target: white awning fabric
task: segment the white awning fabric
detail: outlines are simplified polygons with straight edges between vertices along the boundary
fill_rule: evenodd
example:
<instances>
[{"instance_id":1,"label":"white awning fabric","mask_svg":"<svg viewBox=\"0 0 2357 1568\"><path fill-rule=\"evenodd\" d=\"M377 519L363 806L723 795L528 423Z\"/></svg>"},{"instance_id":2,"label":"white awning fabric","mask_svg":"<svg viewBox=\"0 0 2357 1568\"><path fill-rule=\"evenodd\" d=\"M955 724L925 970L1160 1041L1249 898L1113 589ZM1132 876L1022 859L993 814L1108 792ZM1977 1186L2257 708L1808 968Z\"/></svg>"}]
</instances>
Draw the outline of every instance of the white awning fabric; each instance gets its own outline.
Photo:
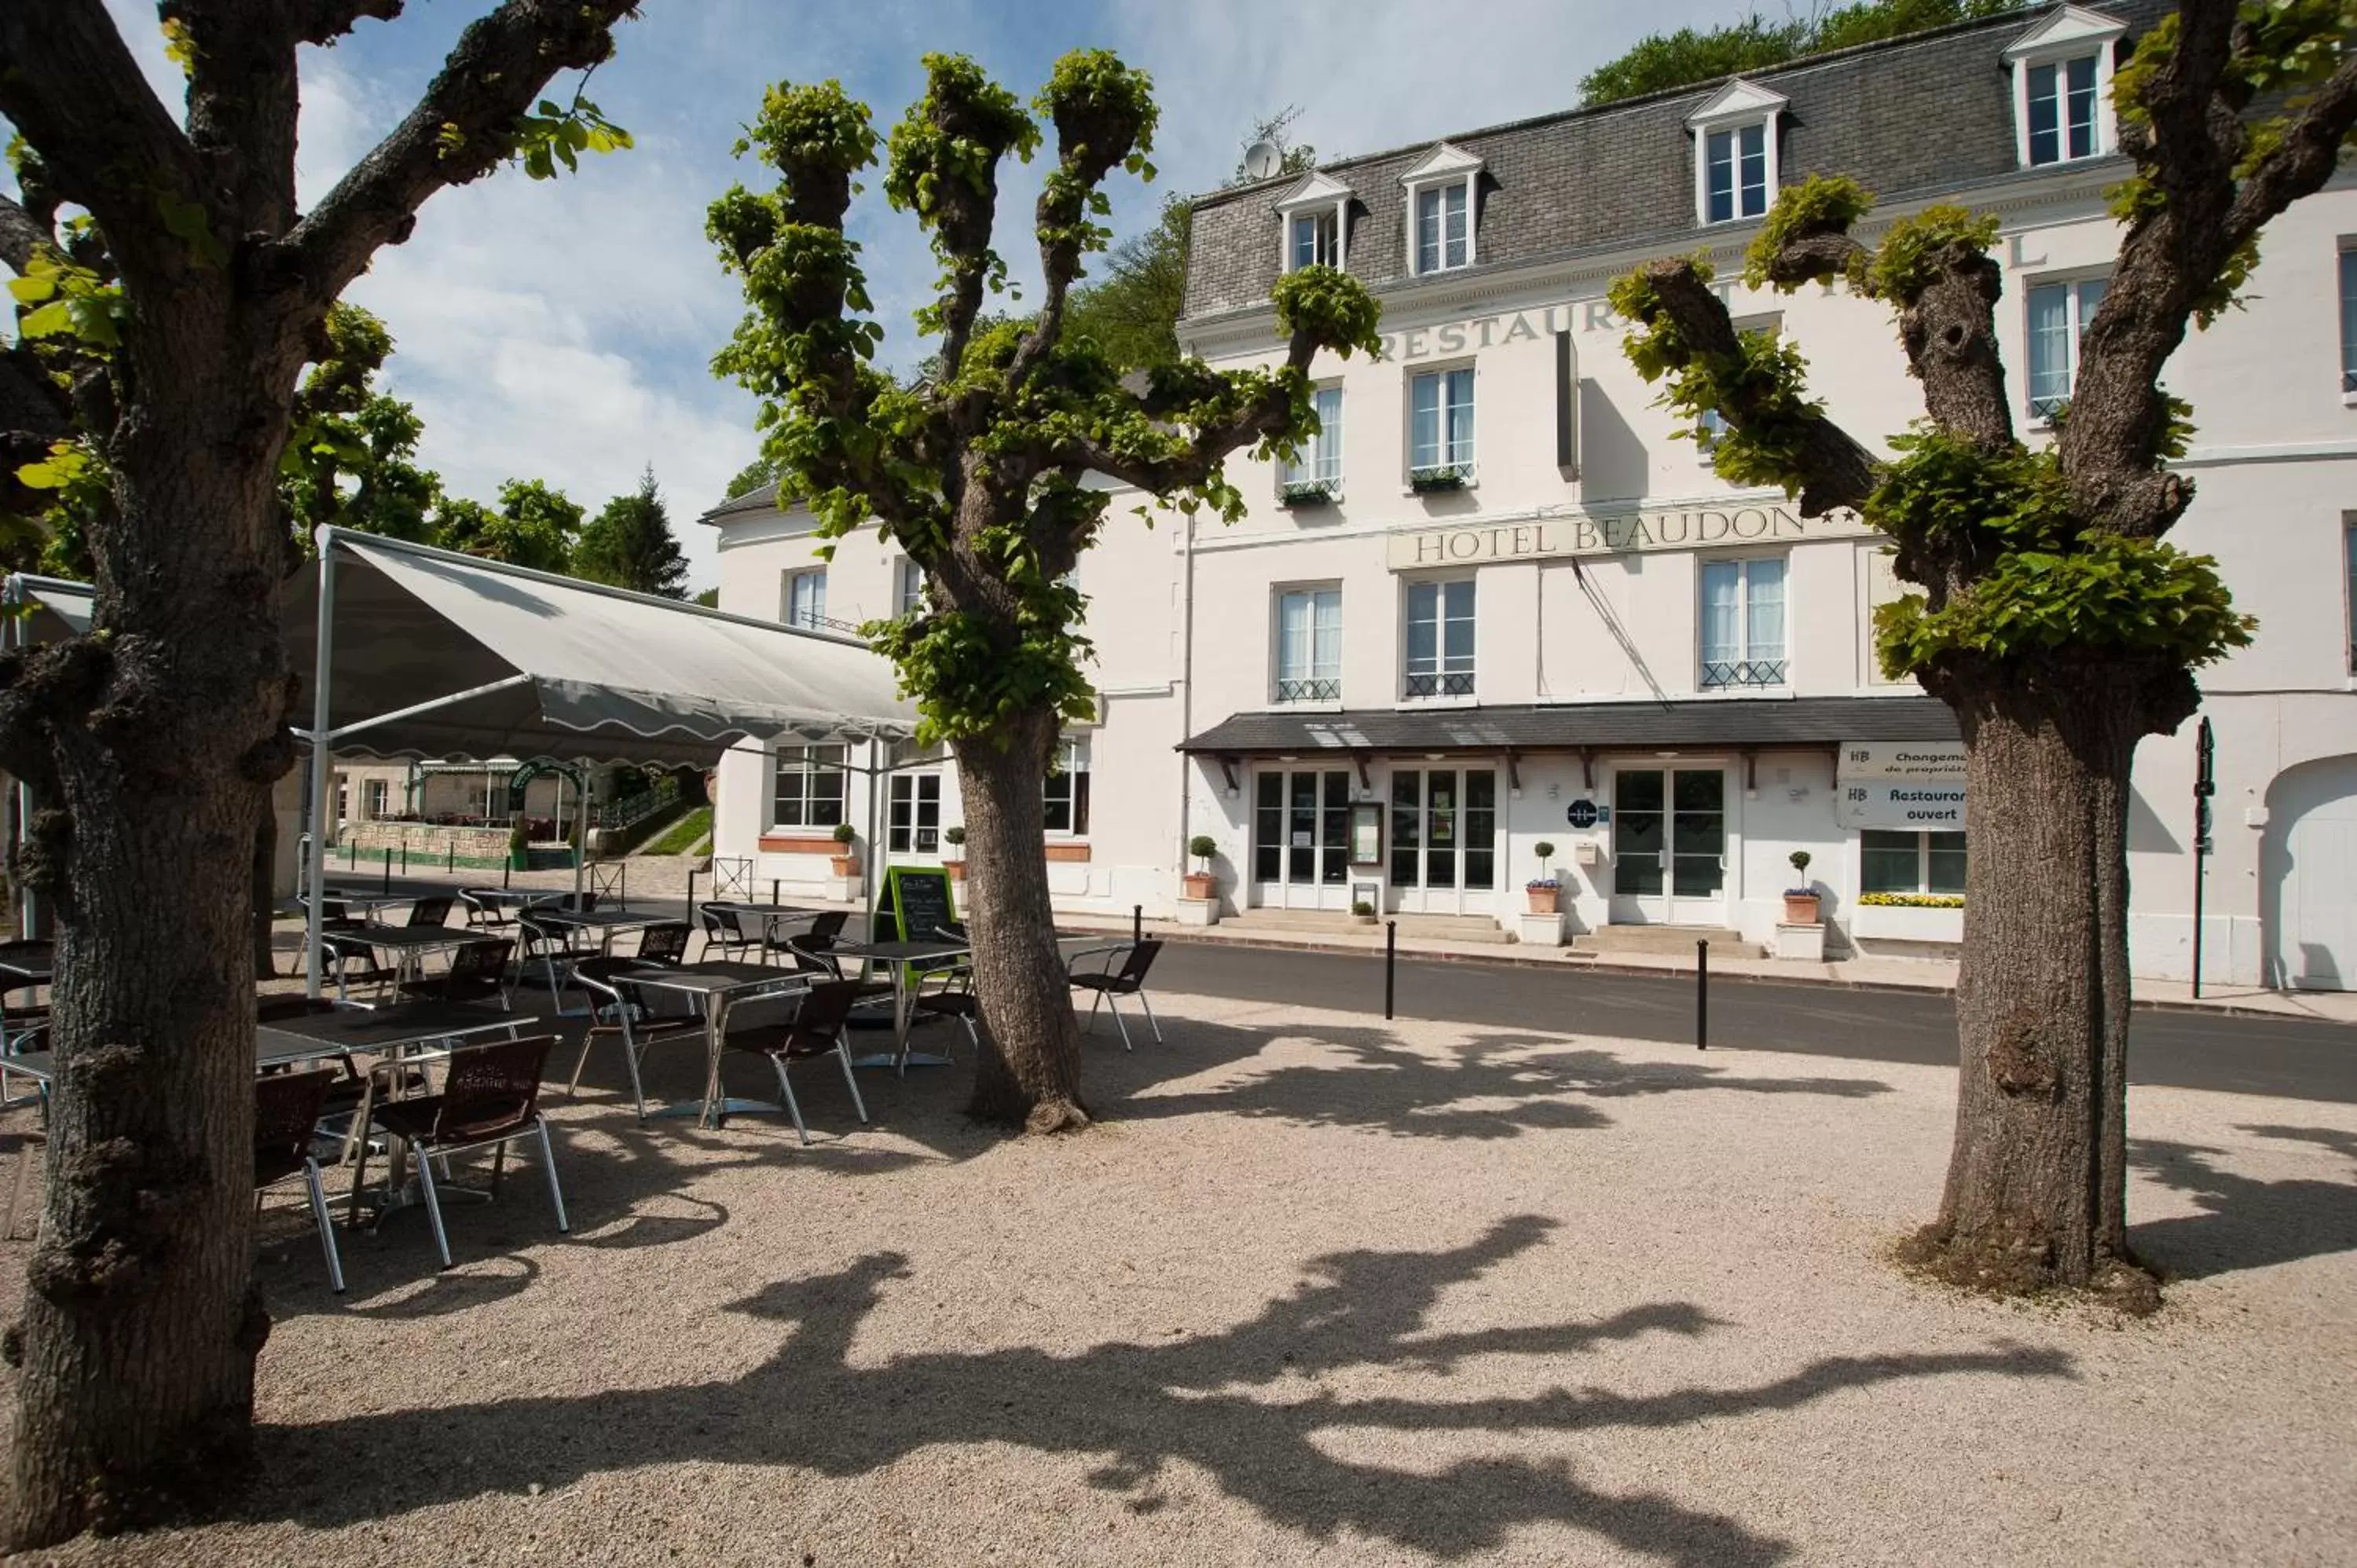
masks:
<instances>
[{"instance_id":1,"label":"white awning fabric","mask_svg":"<svg viewBox=\"0 0 2357 1568\"><path fill-rule=\"evenodd\" d=\"M321 582L330 595L328 746L338 754L445 758L520 757L708 766L735 741L786 737L797 742L898 741L914 733L915 707L899 696L890 662L857 642L379 537L322 529L323 570L300 573L290 586L283 616L290 661L307 683L298 713L311 714Z\"/></svg>"},{"instance_id":2,"label":"white awning fabric","mask_svg":"<svg viewBox=\"0 0 2357 1568\"><path fill-rule=\"evenodd\" d=\"M94 589L89 585L19 573L6 579L5 596L8 604L27 606L27 612L17 621L16 646L27 646L69 640L88 634L92 618Z\"/></svg>"}]
</instances>

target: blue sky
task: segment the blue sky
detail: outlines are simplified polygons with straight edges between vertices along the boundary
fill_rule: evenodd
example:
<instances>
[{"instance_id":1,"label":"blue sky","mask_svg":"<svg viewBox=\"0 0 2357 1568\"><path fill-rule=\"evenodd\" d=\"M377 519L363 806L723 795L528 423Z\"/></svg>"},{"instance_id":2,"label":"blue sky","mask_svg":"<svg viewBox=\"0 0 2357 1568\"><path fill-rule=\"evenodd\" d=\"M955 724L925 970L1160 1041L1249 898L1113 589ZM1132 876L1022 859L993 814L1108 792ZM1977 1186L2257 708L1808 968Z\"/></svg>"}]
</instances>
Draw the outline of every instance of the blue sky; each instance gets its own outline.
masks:
<instances>
[{"instance_id":1,"label":"blue sky","mask_svg":"<svg viewBox=\"0 0 2357 1568\"><path fill-rule=\"evenodd\" d=\"M733 181L760 177L728 149L770 82L838 78L888 128L920 88L922 53L964 51L1028 99L1066 48L1107 46L1153 76L1162 113L1154 188L1117 176L1109 187L1121 235L1149 224L1165 189L1201 190L1226 177L1254 119L1297 103L1297 136L1331 157L1416 142L1571 105L1580 76L1646 32L1731 19L1740 0L1038 0L985 5L945 0L647 0L588 94L637 138L635 151L586 161L579 176L536 183L511 171L432 199L409 243L386 252L349 296L385 317L399 344L388 381L425 419L425 458L455 491L488 499L506 476L544 478L594 510L652 462L700 587L717 575L711 531L692 521L756 451L750 398L712 378L707 362L741 314L735 282L719 272L702 231L705 206ZM301 190L313 200L407 110L463 25L489 8L489 0L414 0L394 24L366 23L335 48L305 51ZM922 352L907 317L929 288L934 267L913 222L887 209L875 178L854 220L894 360ZM1037 274L1025 228L1037 187L1038 165L1006 173L998 245L1022 274ZM108 3L159 91L177 94L177 74L162 58L151 5Z\"/></svg>"}]
</instances>

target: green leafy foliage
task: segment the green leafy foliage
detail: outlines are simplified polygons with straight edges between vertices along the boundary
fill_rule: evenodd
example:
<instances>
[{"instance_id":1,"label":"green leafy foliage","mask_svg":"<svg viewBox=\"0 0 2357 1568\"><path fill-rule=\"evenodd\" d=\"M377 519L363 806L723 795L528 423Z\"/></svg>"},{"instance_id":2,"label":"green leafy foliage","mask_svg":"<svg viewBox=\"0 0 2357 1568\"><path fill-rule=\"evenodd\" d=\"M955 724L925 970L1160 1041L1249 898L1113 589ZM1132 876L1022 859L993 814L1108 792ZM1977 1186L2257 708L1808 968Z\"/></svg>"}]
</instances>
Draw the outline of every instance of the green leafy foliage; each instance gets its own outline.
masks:
<instances>
[{"instance_id":1,"label":"green leafy foliage","mask_svg":"<svg viewBox=\"0 0 2357 1568\"><path fill-rule=\"evenodd\" d=\"M44 246L30 258L24 274L7 283L10 295L24 310L18 321L20 334L28 340L67 336L95 349L111 350L120 345L120 328L129 311L120 287L91 268L80 265L57 251Z\"/></svg>"},{"instance_id":2,"label":"green leafy foliage","mask_svg":"<svg viewBox=\"0 0 2357 1568\"><path fill-rule=\"evenodd\" d=\"M1769 285L1770 264L1791 243L1824 234L1845 233L1873 208L1873 197L1855 178L1838 176L1814 176L1781 192L1747 252L1744 281L1754 289ZM1778 285L1788 294L1799 285L1795 280ZM1848 280L1856 286L1863 282L1854 267ZM1809 281L1828 281L1823 276Z\"/></svg>"},{"instance_id":3,"label":"green leafy foliage","mask_svg":"<svg viewBox=\"0 0 2357 1568\"><path fill-rule=\"evenodd\" d=\"M944 268L941 294L917 318L942 343L921 377L904 385L870 363L878 338L856 246L842 234L856 176L876 156L867 112L831 84L771 88L740 152L756 150L780 177L771 192L732 188L711 206L707 226L726 268L741 278L749 310L713 365L759 395L763 462L786 493L805 498L827 540L876 525L925 570L932 587L920 613L862 628L918 701L926 739L1003 738L1012 720L1094 714L1073 565L1103 529L1111 493L1083 480L1090 468L1115 474L1178 510L1236 517L1244 504L1218 461L1237 446L1284 451L1314 424L1307 375L1293 367L1222 374L1178 355L1166 328L1146 351L1114 352L1082 303L1075 320L988 315L983 301L1005 271L990 242L999 165L1037 150L1042 132L1017 98L961 56L926 56L927 90L891 132L884 194L922 223ZM1104 246L1103 181L1117 170L1146 177L1157 114L1146 78L1103 51L1080 50L1060 59L1035 106L1056 129L1057 153L1035 224L1051 290L1069 288L1087 254ZM1347 276L1322 268L1292 280L1278 306L1287 329L1345 353L1376 346L1374 303ZM1167 256L1166 280L1183 285L1183 219ZM1122 373L1144 360L1152 363L1143 397L1122 385Z\"/></svg>"},{"instance_id":4,"label":"green leafy foliage","mask_svg":"<svg viewBox=\"0 0 2357 1568\"><path fill-rule=\"evenodd\" d=\"M330 309L324 329L326 350L310 367L296 396L288 440L281 456L279 493L296 532L307 544L314 530L328 524L414 541L426 540L431 534L430 515L440 499L439 478L415 461L424 424L411 404L378 391L374 382L395 345L382 321L358 306L340 303Z\"/></svg>"},{"instance_id":5,"label":"green leafy foliage","mask_svg":"<svg viewBox=\"0 0 2357 1568\"><path fill-rule=\"evenodd\" d=\"M1583 102L1593 106L1778 65L1803 55L1851 47L2019 8L2022 0L1862 0L1858 3L1777 23L1754 13L1738 22L1706 30L1682 28L1672 34L1648 36L1621 56L1594 70L1581 82Z\"/></svg>"},{"instance_id":6,"label":"green leafy foliage","mask_svg":"<svg viewBox=\"0 0 2357 1568\"><path fill-rule=\"evenodd\" d=\"M570 569L576 577L677 599L685 597L686 563L670 526L667 512L650 464L636 492L614 498L583 530L572 553Z\"/></svg>"},{"instance_id":7,"label":"green leafy foliage","mask_svg":"<svg viewBox=\"0 0 2357 1568\"><path fill-rule=\"evenodd\" d=\"M560 165L567 172L577 171L579 156L584 153L605 154L634 146L630 132L608 120L596 104L576 93L569 103L561 106L547 99L540 100L534 111L521 117L511 132L511 157L533 179L554 179ZM445 143L448 151L464 143L461 137L457 143ZM456 127L445 127L448 135L456 137Z\"/></svg>"},{"instance_id":8,"label":"green leafy foliage","mask_svg":"<svg viewBox=\"0 0 2357 1568\"><path fill-rule=\"evenodd\" d=\"M560 574L568 570L575 539L582 525L584 510L560 491L538 480L510 479L501 485L498 510L461 498L447 498L438 506L435 519L435 542L445 548L535 570Z\"/></svg>"},{"instance_id":9,"label":"green leafy foliage","mask_svg":"<svg viewBox=\"0 0 2357 1568\"><path fill-rule=\"evenodd\" d=\"M1867 269L1863 288L1869 295L1903 306L1918 297L1936 278L1946 258L1959 249L1985 252L1997 242L1998 220L1994 214L1975 214L1962 207L1943 202L1895 221L1888 230Z\"/></svg>"}]
</instances>

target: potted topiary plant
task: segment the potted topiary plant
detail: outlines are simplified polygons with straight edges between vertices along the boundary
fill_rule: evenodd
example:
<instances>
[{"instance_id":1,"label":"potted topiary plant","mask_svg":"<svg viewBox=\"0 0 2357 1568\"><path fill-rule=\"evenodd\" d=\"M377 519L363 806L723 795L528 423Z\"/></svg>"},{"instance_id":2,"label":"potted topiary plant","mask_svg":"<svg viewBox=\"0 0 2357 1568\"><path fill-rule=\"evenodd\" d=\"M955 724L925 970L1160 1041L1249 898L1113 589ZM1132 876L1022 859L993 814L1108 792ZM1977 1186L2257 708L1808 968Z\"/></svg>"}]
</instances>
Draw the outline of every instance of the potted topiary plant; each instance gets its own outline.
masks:
<instances>
[{"instance_id":1,"label":"potted topiary plant","mask_svg":"<svg viewBox=\"0 0 2357 1568\"><path fill-rule=\"evenodd\" d=\"M1813 858L1806 850L1795 850L1789 857L1790 863L1802 878L1802 886L1784 891L1784 923L1793 925L1815 925L1820 923L1818 894L1806 878L1806 870Z\"/></svg>"},{"instance_id":2,"label":"potted topiary plant","mask_svg":"<svg viewBox=\"0 0 2357 1568\"><path fill-rule=\"evenodd\" d=\"M1189 839L1188 852L1200 865L1198 871L1187 874L1183 877L1184 896L1189 899L1207 900L1215 897L1216 881L1210 865L1218 850L1217 841L1209 834L1198 834Z\"/></svg>"},{"instance_id":3,"label":"potted topiary plant","mask_svg":"<svg viewBox=\"0 0 2357 1568\"><path fill-rule=\"evenodd\" d=\"M1361 899L1352 902L1351 912L1356 925L1372 927L1376 923L1377 912L1374 905L1368 900Z\"/></svg>"},{"instance_id":4,"label":"potted topiary plant","mask_svg":"<svg viewBox=\"0 0 2357 1568\"><path fill-rule=\"evenodd\" d=\"M851 850L857 837L855 828L849 822L836 824L831 836L843 851L831 857L831 870L835 876L847 878L857 874L858 866L857 857Z\"/></svg>"},{"instance_id":5,"label":"potted topiary plant","mask_svg":"<svg viewBox=\"0 0 2357 1568\"><path fill-rule=\"evenodd\" d=\"M945 855L942 862L943 868L952 882L963 882L965 867L962 855L952 858ZM953 851L961 849L966 839L965 832L962 825L952 825L942 831L942 840Z\"/></svg>"},{"instance_id":6,"label":"potted topiary plant","mask_svg":"<svg viewBox=\"0 0 2357 1568\"><path fill-rule=\"evenodd\" d=\"M1542 875L1526 883L1529 911L1534 914L1553 914L1558 911L1560 888L1551 866L1551 859L1556 847L1550 843L1541 842L1533 847L1541 863Z\"/></svg>"}]
</instances>

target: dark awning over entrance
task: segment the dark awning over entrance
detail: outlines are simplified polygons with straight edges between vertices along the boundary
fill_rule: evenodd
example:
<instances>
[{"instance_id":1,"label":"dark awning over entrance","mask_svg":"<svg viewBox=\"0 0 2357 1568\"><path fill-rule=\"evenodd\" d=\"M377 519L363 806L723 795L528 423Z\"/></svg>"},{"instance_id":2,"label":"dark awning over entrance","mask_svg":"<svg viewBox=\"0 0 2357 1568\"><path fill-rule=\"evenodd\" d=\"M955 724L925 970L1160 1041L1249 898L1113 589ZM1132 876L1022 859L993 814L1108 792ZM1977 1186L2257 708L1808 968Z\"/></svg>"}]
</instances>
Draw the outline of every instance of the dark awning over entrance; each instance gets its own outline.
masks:
<instances>
[{"instance_id":1,"label":"dark awning over entrance","mask_svg":"<svg viewBox=\"0 0 2357 1568\"><path fill-rule=\"evenodd\" d=\"M1663 703L1633 702L1457 708L1238 713L1181 744L1182 752L1232 757L1318 752L1569 751L1626 748L1699 750L1827 746L1851 741L1955 741L1960 735L1952 709L1928 696L1694 700Z\"/></svg>"}]
</instances>

